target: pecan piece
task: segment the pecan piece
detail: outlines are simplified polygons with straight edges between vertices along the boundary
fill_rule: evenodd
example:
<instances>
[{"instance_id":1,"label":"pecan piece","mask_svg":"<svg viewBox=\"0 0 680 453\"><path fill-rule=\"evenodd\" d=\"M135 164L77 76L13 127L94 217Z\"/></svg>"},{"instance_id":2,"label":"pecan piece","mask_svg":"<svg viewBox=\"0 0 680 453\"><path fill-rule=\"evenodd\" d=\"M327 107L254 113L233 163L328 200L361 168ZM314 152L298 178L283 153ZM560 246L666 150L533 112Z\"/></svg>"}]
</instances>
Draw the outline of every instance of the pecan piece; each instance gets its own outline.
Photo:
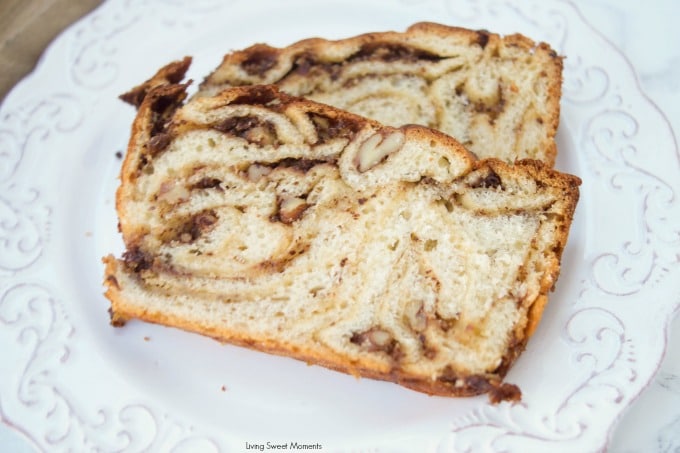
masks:
<instances>
[{"instance_id":1,"label":"pecan piece","mask_svg":"<svg viewBox=\"0 0 680 453\"><path fill-rule=\"evenodd\" d=\"M302 215L309 206L304 199L296 197L288 197L281 200L279 207L279 213L278 215L281 222L288 224L292 223L302 217Z\"/></svg>"},{"instance_id":2,"label":"pecan piece","mask_svg":"<svg viewBox=\"0 0 680 453\"><path fill-rule=\"evenodd\" d=\"M404 134L397 130L385 136L379 133L373 135L363 142L359 148L355 161L358 171L362 173L374 167L390 155L398 150L403 146L405 139Z\"/></svg>"},{"instance_id":3,"label":"pecan piece","mask_svg":"<svg viewBox=\"0 0 680 453\"><path fill-rule=\"evenodd\" d=\"M391 333L379 327L373 327L363 332L356 332L350 337L350 342L357 345L370 352L383 352L391 356L396 361L400 359L402 355L399 344L394 338Z\"/></svg>"}]
</instances>

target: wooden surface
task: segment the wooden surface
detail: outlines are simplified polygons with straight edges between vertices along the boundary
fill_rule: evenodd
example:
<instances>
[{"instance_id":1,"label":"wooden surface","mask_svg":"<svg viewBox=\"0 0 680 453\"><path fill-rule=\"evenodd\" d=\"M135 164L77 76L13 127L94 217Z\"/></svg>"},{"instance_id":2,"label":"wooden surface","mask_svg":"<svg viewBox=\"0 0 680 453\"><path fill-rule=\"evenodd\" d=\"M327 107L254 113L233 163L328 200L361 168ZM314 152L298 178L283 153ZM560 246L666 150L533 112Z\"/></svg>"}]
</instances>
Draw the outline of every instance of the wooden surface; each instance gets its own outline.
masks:
<instances>
[{"instance_id":1,"label":"wooden surface","mask_svg":"<svg viewBox=\"0 0 680 453\"><path fill-rule=\"evenodd\" d=\"M102 0L0 0L0 102L12 87L27 74L31 72L48 44L65 28L100 4Z\"/></svg>"}]
</instances>

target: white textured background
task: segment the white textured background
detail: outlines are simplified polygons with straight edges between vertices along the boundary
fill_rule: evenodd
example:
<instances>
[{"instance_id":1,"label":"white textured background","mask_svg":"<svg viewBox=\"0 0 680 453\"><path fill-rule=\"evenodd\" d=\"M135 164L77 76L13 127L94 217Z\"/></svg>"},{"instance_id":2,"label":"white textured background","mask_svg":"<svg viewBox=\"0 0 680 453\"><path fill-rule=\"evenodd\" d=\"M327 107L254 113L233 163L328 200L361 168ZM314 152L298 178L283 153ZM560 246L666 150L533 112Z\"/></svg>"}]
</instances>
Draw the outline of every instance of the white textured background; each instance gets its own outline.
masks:
<instances>
[{"instance_id":1,"label":"white textured background","mask_svg":"<svg viewBox=\"0 0 680 453\"><path fill-rule=\"evenodd\" d=\"M680 0L652 0L645 2L630 0L579 0L573 2L581 11L584 17L627 57L637 73L643 91L667 117L673 128L677 142L680 131L680 23ZM622 419L610 445L610 452L639 452L680 453L680 317L676 315L676 320L670 325L667 354L657 376L639 399ZM648 153L653 160L655 150L651 149Z\"/></svg>"}]
</instances>

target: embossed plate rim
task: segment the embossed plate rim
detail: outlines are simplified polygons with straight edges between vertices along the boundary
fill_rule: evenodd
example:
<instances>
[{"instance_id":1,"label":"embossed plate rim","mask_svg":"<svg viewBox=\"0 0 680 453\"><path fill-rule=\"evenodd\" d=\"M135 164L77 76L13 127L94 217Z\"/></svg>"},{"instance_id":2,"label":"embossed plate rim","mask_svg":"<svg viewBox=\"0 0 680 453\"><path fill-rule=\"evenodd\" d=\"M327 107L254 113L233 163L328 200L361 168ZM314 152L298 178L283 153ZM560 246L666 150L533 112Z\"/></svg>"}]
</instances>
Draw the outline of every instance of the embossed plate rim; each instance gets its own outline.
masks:
<instances>
[{"instance_id":1,"label":"embossed plate rim","mask_svg":"<svg viewBox=\"0 0 680 453\"><path fill-rule=\"evenodd\" d=\"M190 50L193 34L202 27L213 31L220 13L244 13L276 4L273 0L253 6L239 0L225 4L216 0L141 2L109 1L68 29L50 46L37 69L10 93L1 107L0 161L10 162L8 176L0 172L0 186L9 197L0 195L0 201L15 209L17 222L35 230L36 241L18 241L15 264L0 262L0 334L11 348L10 359L21 365L19 383L0 379L0 418L26 434L38 448L75 448L91 445L106 449L162 449L243 447L243 440L178 412L173 403L146 396L120 373L107 373L106 363L97 362L96 351L80 343L98 327L82 327L83 317L69 295L92 292L99 284L78 288L68 270L59 269L56 258L70 252L59 240L70 220L64 219L59 197L47 190L63 186L65 193L77 193L72 178L86 165L115 166L112 149L107 156L81 155L67 148L74 143L96 148L99 130L86 130L98 116L101 105L114 118L131 114L109 100L149 71L135 67L126 71L116 66L127 61L152 69L167 61L167 54L138 53L132 58L121 54L135 46L131 39L149 35L153 50L169 37L188 44L177 52ZM603 447L616 420L642 390L658 366L666 337L659 335L654 344L645 344L626 331L627 317L637 314L626 304L626 290L636 289L636 272L647 259L645 245L632 242L628 248L605 251L590 258L598 270L584 276L570 268L559 281L579 285L580 294L567 315L560 341L572 346L572 365L595 369L594 378L587 377L556 410L566 417L545 416L529 391L523 405L490 407L483 398L450 403L471 408L468 412L450 414L451 429L435 433L419 425L395 442L378 436L347 440L347 446L402 451L424 446L431 451L445 451L472 446L511 450L549 445L556 449ZM534 28L541 33L541 20L552 28L547 33L561 47L584 43L570 35L574 28L590 40L591 47L567 52L564 125L576 138L567 147L583 149L594 174L584 174L584 194L603 189L628 190L630 183L623 184L629 174L652 203L640 217L642 231L651 221L653 234L644 237L653 252L658 252L656 242L661 236L677 250L676 232L658 219L658 209L676 206L676 187L666 183L668 167L655 166L650 170L636 160L637 148L660 139L677 161L678 150L672 133L663 132L653 140L647 136L647 119L629 114L634 107L668 122L642 93L628 61L582 19L569 2L455 2L428 0L405 0L389 10L395 29L419 19L458 18L460 24L469 26L479 19L506 27L521 23L522 32ZM654 296L662 298L652 326L666 326L677 306L678 287L665 288ZM69 169L58 166L68 178L58 181L39 154L56 151L77 158ZM98 378L107 383L111 404L87 408L76 388L91 396ZM606 420L603 425L572 428L561 424L575 414L588 422L584 407ZM672 270L662 269L673 257L660 257L649 274L666 285ZM643 367L625 366L630 359L642 360L631 352L626 341L654 357ZM594 298L622 301L613 313L589 302ZM592 49L605 51L602 64L592 70L578 66L592 61ZM609 401L600 404L584 394L613 388ZM579 345L600 346L616 355L613 360L597 356L595 349L578 350ZM583 115L603 112L620 112L612 117L569 118L575 110ZM113 341L128 342L135 328L111 334ZM536 335L545 335L550 321L558 318L555 307ZM582 252L587 256L592 247L571 245L572 260ZM541 354L536 339L521 361ZM602 276L612 269L622 271L618 282ZM628 258L634 264L630 272L616 268ZM586 201L578 209L591 215L594 208ZM522 369L511 373L510 380L525 379ZM179 336L185 341L204 348L203 341ZM89 240L71 233L71 244ZM604 63L623 72L612 77ZM588 94L588 88L601 86L602 93ZM578 162L566 162L569 167L584 165L582 156ZM14 167L12 150L20 150ZM328 33L341 33L341 29L329 27ZM98 320L107 323L103 310ZM40 424L35 423L36 415L44 417ZM394 3L374 4L377 9ZM622 171L609 175L610 167ZM405 18L404 11L418 12ZM299 7L311 4L298 0ZM667 223L679 220L671 215ZM586 330L598 327L594 335ZM246 35L245 43L255 41Z\"/></svg>"}]
</instances>

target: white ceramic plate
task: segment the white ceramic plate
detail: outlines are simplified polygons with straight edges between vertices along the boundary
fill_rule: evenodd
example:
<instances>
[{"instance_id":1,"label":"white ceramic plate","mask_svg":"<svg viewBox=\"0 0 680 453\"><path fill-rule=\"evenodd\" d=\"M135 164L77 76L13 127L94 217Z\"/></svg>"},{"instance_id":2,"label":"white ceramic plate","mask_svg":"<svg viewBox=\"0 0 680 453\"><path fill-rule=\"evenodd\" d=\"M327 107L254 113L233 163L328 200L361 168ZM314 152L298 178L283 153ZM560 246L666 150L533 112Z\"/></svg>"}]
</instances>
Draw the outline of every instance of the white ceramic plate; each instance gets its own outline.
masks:
<instances>
[{"instance_id":1,"label":"white ceramic plate","mask_svg":"<svg viewBox=\"0 0 680 453\"><path fill-rule=\"evenodd\" d=\"M315 2L311 1L177 0L138 2L111 0L67 30L51 45L36 71L11 92L0 109L0 418L43 451L244 451L281 442L291 449L291 442L321 447L323 451L591 451L605 448L616 422L657 371L665 345L665 330L680 295L679 153L666 119L641 93L628 62L565 2L428 0ZM229 51L261 41L280 46L311 35L337 38L375 30L402 29L421 19L505 33L518 32L549 43L566 57L557 168L582 177L582 192L558 285L534 338L506 379L523 388L522 404L489 406L486 397L455 399L429 397L388 383L361 380L292 360L219 344L195 335L133 321L120 330L110 327L102 286L102 255L122 251L113 201L120 161L116 153L124 150L134 112L115 97L148 77L163 64L187 54L195 57L189 76L198 81Z\"/></svg>"}]
</instances>

